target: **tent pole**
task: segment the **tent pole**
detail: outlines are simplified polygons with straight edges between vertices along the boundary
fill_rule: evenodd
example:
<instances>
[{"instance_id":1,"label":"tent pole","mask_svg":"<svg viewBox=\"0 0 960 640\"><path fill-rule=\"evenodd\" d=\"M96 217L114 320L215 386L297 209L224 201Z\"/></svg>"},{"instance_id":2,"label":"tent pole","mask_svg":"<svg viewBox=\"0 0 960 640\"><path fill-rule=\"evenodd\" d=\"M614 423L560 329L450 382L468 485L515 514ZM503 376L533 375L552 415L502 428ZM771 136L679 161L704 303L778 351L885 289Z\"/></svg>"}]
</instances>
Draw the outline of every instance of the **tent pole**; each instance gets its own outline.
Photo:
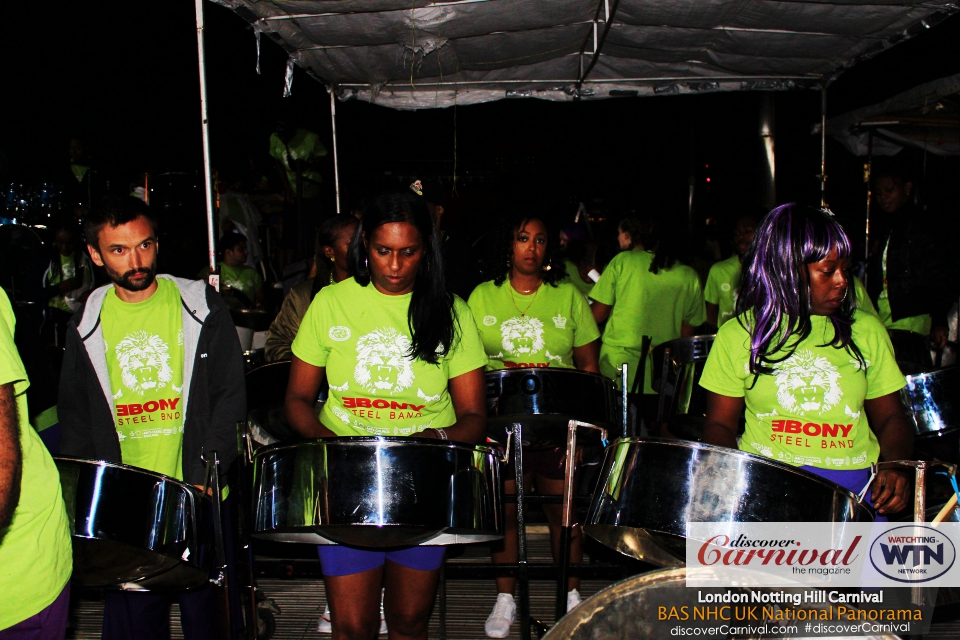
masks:
<instances>
[{"instance_id":1,"label":"tent pole","mask_svg":"<svg viewBox=\"0 0 960 640\"><path fill-rule=\"evenodd\" d=\"M827 97L827 83L824 76L821 80L821 160L820 180L821 207L826 207L825 191L826 185L825 161L826 153L826 133L825 129L826 121Z\"/></svg>"},{"instance_id":2,"label":"tent pole","mask_svg":"<svg viewBox=\"0 0 960 640\"><path fill-rule=\"evenodd\" d=\"M208 260L211 273L209 283L219 291L219 278L216 272L216 257L215 248L216 238L214 221L213 198L213 186L210 157L207 87L205 61L203 0L195 0L200 89L200 99L205 187L205 199L207 219L208 243Z\"/></svg>"},{"instance_id":3,"label":"tent pole","mask_svg":"<svg viewBox=\"0 0 960 640\"><path fill-rule=\"evenodd\" d=\"M866 207L865 238L864 257L865 263L869 260L870 248L870 228L872 189L871 181L872 177L873 128L868 129L868 151L867 162L864 169L864 180L866 183L866 196L867 194ZM864 283L866 284L868 271L864 270Z\"/></svg>"},{"instance_id":4,"label":"tent pole","mask_svg":"<svg viewBox=\"0 0 960 640\"><path fill-rule=\"evenodd\" d=\"M336 201L336 213L340 214L341 210L339 179L336 120L336 110L335 105L336 99L333 87L330 87L329 91L330 95L330 109L332 133L333 158L334 162L335 197Z\"/></svg>"}]
</instances>

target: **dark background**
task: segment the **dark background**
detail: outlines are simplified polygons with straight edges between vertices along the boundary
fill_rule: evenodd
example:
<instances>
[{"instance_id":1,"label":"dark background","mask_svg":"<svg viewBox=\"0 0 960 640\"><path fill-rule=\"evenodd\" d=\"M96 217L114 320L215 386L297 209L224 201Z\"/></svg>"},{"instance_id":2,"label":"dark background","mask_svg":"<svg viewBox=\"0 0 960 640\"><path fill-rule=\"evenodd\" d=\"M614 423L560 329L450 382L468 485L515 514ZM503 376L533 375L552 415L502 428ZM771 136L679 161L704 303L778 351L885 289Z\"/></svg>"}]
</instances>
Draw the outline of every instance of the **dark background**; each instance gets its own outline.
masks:
<instances>
[{"instance_id":1,"label":"dark background","mask_svg":"<svg viewBox=\"0 0 960 640\"><path fill-rule=\"evenodd\" d=\"M743 93L618 99L562 104L523 99L437 110L402 112L355 101L337 104L337 118L341 176L345 202L387 186L404 186L411 176L435 176L450 186L455 164L459 182L451 222L474 234L512 200L536 201L568 219L583 200L596 217L614 218L634 210L687 216L688 176L695 169L694 226L709 218L727 223L738 215L762 211L763 148L758 134L761 93ZM18 2L7 8L3 58L4 113L0 127L1 181L31 184L52 181L64 171L68 138L83 138L99 175L116 191L126 191L142 172L202 171L196 36L193 2L154 4L116 2L39 4ZM253 167L259 175L271 175L266 143L281 104L286 54L264 37L257 76L255 38L247 24L227 10L207 2L205 6L213 165ZM901 44L842 75L828 90L829 116L881 100L924 81L955 73L960 64L955 45L960 29L960 16L954 16L918 37ZM810 128L819 121L820 92L807 90L775 93L777 202L819 202L820 141ZM830 139L827 150L828 202L853 228L862 225L865 192L861 161ZM306 127L316 131L330 149L329 97L321 85L296 69L291 100ZM927 157L925 187L939 206L956 207L957 161ZM922 152L906 151L911 163L922 168Z\"/></svg>"}]
</instances>

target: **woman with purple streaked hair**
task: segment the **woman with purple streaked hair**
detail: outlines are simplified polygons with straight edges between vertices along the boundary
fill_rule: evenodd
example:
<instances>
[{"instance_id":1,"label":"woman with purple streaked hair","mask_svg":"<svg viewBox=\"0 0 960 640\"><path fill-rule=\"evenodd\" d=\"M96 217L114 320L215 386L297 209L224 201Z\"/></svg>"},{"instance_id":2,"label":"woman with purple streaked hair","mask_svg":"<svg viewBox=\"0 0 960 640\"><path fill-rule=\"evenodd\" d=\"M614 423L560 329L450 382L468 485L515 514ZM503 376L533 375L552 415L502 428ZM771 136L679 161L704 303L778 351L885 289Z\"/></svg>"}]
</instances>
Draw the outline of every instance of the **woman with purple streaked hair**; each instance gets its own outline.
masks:
<instances>
[{"instance_id":1,"label":"woman with purple streaked hair","mask_svg":"<svg viewBox=\"0 0 960 640\"><path fill-rule=\"evenodd\" d=\"M831 212L790 204L775 208L763 219L743 260L743 272L735 319L721 326L699 384L710 392L703 441L769 457L807 470L858 493L870 484L866 499L878 512L878 521L908 506L909 481L902 473L887 469L872 476L872 466L880 460L902 460L911 458L913 436L898 394L906 382L896 363L888 334L877 318L857 309L852 279L848 272L851 249L848 237ZM737 433L742 416L747 425L738 442Z\"/></svg>"}]
</instances>

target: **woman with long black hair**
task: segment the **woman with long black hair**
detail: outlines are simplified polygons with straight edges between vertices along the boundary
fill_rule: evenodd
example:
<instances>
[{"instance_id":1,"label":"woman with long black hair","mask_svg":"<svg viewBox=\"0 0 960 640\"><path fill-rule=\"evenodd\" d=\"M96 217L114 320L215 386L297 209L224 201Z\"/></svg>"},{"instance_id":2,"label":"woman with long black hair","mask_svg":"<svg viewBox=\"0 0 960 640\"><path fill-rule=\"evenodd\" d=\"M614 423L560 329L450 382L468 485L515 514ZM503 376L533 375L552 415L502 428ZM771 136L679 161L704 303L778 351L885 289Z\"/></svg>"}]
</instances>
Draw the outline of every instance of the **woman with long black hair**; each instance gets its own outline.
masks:
<instances>
[{"instance_id":1,"label":"woman with long black hair","mask_svg":"<svg viewBox=\"0 0 960 640\"><path fill-rule=\"evenodd\" d=\"M433 222L421 197L409 192L381 196L367 209L356 230L349 257L354 277L322 289L311 304L294 342L290 380L286 397L286 416L293 427L307 438L380 435L413 436L476 443L484 439L486 410L483 368L487 361L468 305L445 291L441 255ZM376 638L381 590L384 586L384 612L391 639L426 638L427 622L443 558L443 547L423 546L377 551L338 545L319 546L334 638ZM371 411L355 408L369 405L373 399L419 407L416 411ZM313 409L318 390L325 377L331 390L319 418Z\"/></svg>"},{"instance_id":2,"label":"woman with long black hair","mask_svg":"<svg viewBox=\"0 0 960 640\"><path fill-rule=\"evenodd\" d=\"M817 474L858 494L870 482L866 500L883 516L905 508L910 484L901 472L882 470L871 483L871 466L879 460L898 460L911 458L913 436L899 398L899 390L905 386L887 333L877 317L858 310L849 271L850 241L830 212L789 204L774 209L763 219L743 260L743 272L735 317L720 328L699 384L710 392L703 441L769 457ZM737 443L738 424L745 417L746 431Z\"/></svg>"}]
</instances>

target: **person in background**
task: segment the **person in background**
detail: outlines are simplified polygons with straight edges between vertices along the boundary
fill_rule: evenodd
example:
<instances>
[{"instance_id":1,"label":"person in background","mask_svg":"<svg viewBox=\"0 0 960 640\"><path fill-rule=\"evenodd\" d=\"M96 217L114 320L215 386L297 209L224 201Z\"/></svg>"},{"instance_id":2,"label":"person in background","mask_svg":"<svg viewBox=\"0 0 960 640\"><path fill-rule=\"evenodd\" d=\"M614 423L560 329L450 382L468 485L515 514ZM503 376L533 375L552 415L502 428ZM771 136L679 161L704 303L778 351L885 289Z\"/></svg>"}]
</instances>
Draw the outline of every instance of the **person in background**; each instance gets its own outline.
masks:
<instances>
[{"instance_id":1,"label":"person in background","mask_svg":"<svg viewBox=\"0 0 960 640\"><path fill-rule=\"evenodd\" d=\"M229 232L219 239L217 251L221 258L218 264L220 272L221 293L229 304L233 303L243 308L262 307L265 301L264 280L258 271L246 265L248 256L247 239L242 234L235 232ZM209 272L209 267L201 272L200 277L205 279Z\"/></svg>"},{"instance_id":2,"label":"person in background","mask_svg":"<svg viewBox=\"0 0 960 640\"><path fill-rule=\"evenodd\" d=\"M269 140L269 154L273 158L284 188L285 198L282 221L281 247L283 251L281 268L294 261L299 245L305 245L306 238L313 237L322 215L321 199L322 191L321 159L327 155L327 150L316 133L297 126L292 110L288 110L277 121ZM308 253L304 251L300 257Z\"/></svg>"},{"instance_id":3,"label":"person in background","mask_svg":"<svg viewBox=\"0 0 960 640\"><path fill-rule=\"evenodd\" d=\"M584 227L578 223L574 223L563 228L560 232L560 247L563 253L567 276L564 281L572 284L586 296L588 296L600 274L596 267L596 245L590 241L589 235Z\"/></svg>"},{"instance_id":4,"label":"person in background","mask_svg":"<svg viewBox=\"0 0 960 640\"><path fill-rule=\"evenodd\" d=\"M542 219L524 212L508 216L502 226L494 279L480 284L470 296L469 305L476 318L481 318L480 333L489 362L487 370L523 367L558 367L599 373L599 332L585 296L566 279L557 234L550 234ZM566 464L565 446L547 448L524 450L524 487L535 487L543 495L562 495ZM517 579L510 577L497 577L498 598L485 623L487 637L502 638L508 635L516 614L513 594ZM509 504L505 511L505 537L501 543L495 544L492 558L495 563L518 562L517 507ZM552 553L555 559L560 556L561 504L542 505L550 527ZM570 562L579 563L583 558L581 529L575 526L571 533ZM573 577L568 580L567 612L580 605L579 578ZM516 480L509 465L503 468L505 493L516 494Z\"/></svg>"},{"instance_id":5,"label":"person in background","mask_svg":"<svg viewBox=\"0 0 960 640\"><path fill-rule=\"evenodd\" d=\"M733 448L787 463L830 480L857 494L870 483L866 499L883 516L904 509L913 490L902 472L881 469L871 483L871 466L880 460L911 460L913 435L898 394L906 382L898 368L888 334L877 318L857 310L848 275L851 246L845 232L829 212L790 204L773 209L760 224L755 239L743 261L744 271L735 320L722 326L709 355L699 384L709 392L703 442ZM802 437L791 437L790 425L803 425ZM745 417L746 429L738 444L737 434L740 420Z\"/></svg>"},{"instance_id":6,"label":"person in background","mask_svg":"<svg viewBox=\"0 0 960 640\"><path fill-rule=\"evenodd\" d=\"M62 173L63 195L63 203L64 211L78 221L83 217L90 207L91 187L93 176L90 159L83 142L79 137L71 137L68 142L68 169Z\"/></svg>"},{"instance_id":7,"label":"person in background","mask_svg":"<svg viewBox=\"0 0 960 640\"><path fill-rule=\"evenodd\" d=\"M382 435L445 439L476 444L485 438L486 402L483 368L487 362L471 311L463 301L445 292L441 251L434 222L422 197L408 191L378 197L361 218L349 258L354 277L323 288L311 303L292 347L293 356L286 398L286 420L305 438ZM339 545L318 545L334 638L368 640L377 636L380 602L391 638L425 639L444 554L444 547L418 546L382 551ZM356 397L419 405L420 410L409 417L389 417L389 413L350 410ZM329 384L329 396L318 418L315 407L318 391L325 378ZM366 479L375 487L376 477Z\"/></svg>"},{"instance_id":8,"label":"person in background","mask_svg":"<svg viewBox=\"0 0 960 640\"><path fill-rule=\"evenodd\" d=\"M109 197L99 204L84 223L92 262L104 268L112 283L94 290L69 324L59 389L60 445L63 455L109 461L142 468L201 488L206 482L206 468L201 454L218 451L222 476L237 456L236 425L247 417L243 359L237 333L223 299L207 283L156 274L158 249L156 222L148 206L134 197ZM184 592L107 591L104 604L103 639L112 640L169 638L169 606L177 600L186 638L219 638L218 590L210 585ZM172 408L147 429L137 416L150 415L148 406ZM223 503L225 521L229 522L229 499ZM234 601L234 617L240 608Z\"/></svg>"},{"instance_id":9,"label":"person in background","mask_svg":"<svg viewBox=\"0 0 960 640\"><path fill-rule=\"evenodd\" d=\"M753 239L757 226L757 220L752 216L743 216L737 220L733 235L733 243L734 253L727 259L716 263L710 268L704 291L705 306L707 323L718 328L733 317L741 274L741 262Z\"/></svg>"},{"instance_id":10,"label":"person in background","mask_svg":"<svg viewBox=\"0 0 960 640\"><path fill-rule=\"evenodd\" d=\"M293 287L283 302L280 312L270 327L265 346L265 357L267 362L290 360L292 356L291 346L296 336L303 318L312 301L323 287L340 282L350 277L348 258L349 247L358 223L357 219L349 215L338 215L326 219L321 225L316 241L317 249L315 258L316 276Z\"/></svg>"},{"instance_id":11,"label":"person in background","mask_svg":"<svg viewBox=\"0 0 960 640\"><path fill-rule=\"evenodd\" d=\"M618 232L617 241L620 251L629 251L639 246L642 248L641 242L644 237L649 235L651 228L651 224L649 220L642 220L632 217L625 217L618 223Z\"/></svg>"},{"instance_id":12,"label":"person in background","mask_svg":"<svg viewBox=\"0 0 960 640\"><path fill-rule=\"evenodd\" d=\"M881 322L889 329L907 330L925 336L930 334L934 347L941 348L947 343L947 310L957 300L958 282L956 264L951 261L949 242L951 233L929 213L915 203L915 185L902 169L892 165L880 166L875 172L874 192L880 210L875 226L879 230L867 263L866 282L870 299L875 303Z\"/></svg>"},{"instance_id":13,"label":"person in background","mask_svg":"<svg viewBox=\"0 0 960 640\"><path fill-rule=\"evenodd\" d=\"M264 256L263 249L260 240L259 228L263 221L259 210L242 192L242 181L239 177L240 171L235 172L229 168L217 174L220 179L219 188L219 231L221 237L230 232L238 232L247 238L248 257L245 264L250 267L256 269Z\"/></svg>"},{"instance_id":14,"label":"person in background","mask_svg":"<svg viewBox=\"0 0 960 640\"><path fill-rule=\"evenodd\" d=\"M639 411L650 435L657 435L655 424L658 398L651 385L652 365L649 353L642 352L644 337L649 337L651 347L682 337L694 336L696 327L705 321L703 293L696 272L678 260L685 234L679 224L664 217L649 226L629 218L621 222L618 240L622 248L633 246L614 257L591 292L593 315L598 324L605 322L600 353L600 373L619 382L618 366L628 364L629 387L634 390L638 372L643 376L642 399L633 412Z\"/></svg>"},{"instance_id":15,"label":"person in background","mask_svg":"<svg viewBox=\"0 0 960 640\"><path fill-rule=\"evenodd\" d=\"M43 285L47 300L47 317L56 326L57 336L56 344L63 346L67 323L74 312L79 309L88 292L92 290L94 285L93 266L82 247L78 229L72 221L64 220L56 224L54 228L55 235L54 244L56 251L43 275Z\"/></svg>"},{"instance_id":16,"label":"person in background","mask_svg":"<svg viewBox=\"0 0 960 640\"><path fill-rule=\"evenodd\" d=\"M3 605L0 609L0 640L62 640L66 634L70 596L70 579L72 571L72 545L57 467L29 420L26 392L30 383L14 343L15 316L6 293L0 290L0 589Z\"/></svg>"}]
</instances>

